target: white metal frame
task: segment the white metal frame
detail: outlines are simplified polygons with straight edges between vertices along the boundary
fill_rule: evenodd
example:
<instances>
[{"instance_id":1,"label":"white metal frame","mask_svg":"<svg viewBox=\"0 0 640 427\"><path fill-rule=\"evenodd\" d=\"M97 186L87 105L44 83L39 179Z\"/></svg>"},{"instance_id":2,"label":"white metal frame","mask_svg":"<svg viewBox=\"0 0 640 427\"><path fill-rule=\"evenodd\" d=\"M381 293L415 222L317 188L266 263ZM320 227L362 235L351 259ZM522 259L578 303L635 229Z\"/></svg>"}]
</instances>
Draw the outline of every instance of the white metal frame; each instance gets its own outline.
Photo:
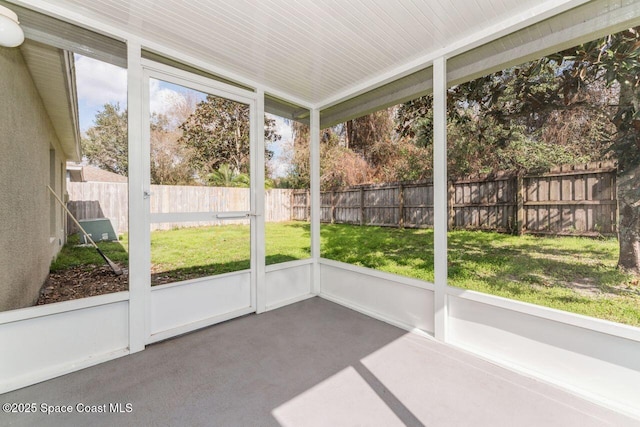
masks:
<instances>
[{"instance_id":1,"label":"white metal frame","mask_svg":"<svg viewBox=\"0 0 640 427\"><path fill-rule=\"evenodd\" d=\"M447 300L446 289L448 277L447 242L448 221L447 172L447 86L446 59L441 57L436 59L433 65L433 158L434 206L434 257L435 291L434 307L435 337L442 341L446 341L447 327Z\"/></svg>"},{"instance_id":2,"label":"white metal frame","mask_svg":"<svg viewBox=\"0 0 640 427\"><path fill-rule=\"evenodd\" d=\"M130 250L132 254L138 254L140 261L134 261L136 268L130 270L130 287L144 302L144 344L151 343L235 317L257 311L259 301L264 305L263 298L258 298L258 283L264 283L257 276L264 276L264 219L261 207L264 203L264 191L257 190L264 187L264 134L257 123L264 112L263 102L259 101L259 94L229 85L146 59L141 59L138 64L142 72L142 96L141 115L142 129L130 141L133 149L130 153L130 164L137 168L142 164L142 171L130 175L130 217L141 223L131 229ZM152 197L150 183L150 100L149 85L150 79L157 79L250 106L250 138L250 207L248 211L230 212L216 212L150 213L150 197ZM161 222L183 222L215 219L219 220L245 218L250 219L250 269L242 271L204 278L173 283L152 288L150 280L151 263L150 242L150 224ZM219 286L223 280L237 281L249 273L249 305L221 313L213 313L205 318L184 324L179 324L169 330L156 331L153 325L153 314L159 309L153 304L158 298L152 294L171 288L171 292L187 292L193 291L196 286ZM143 304L131 304L139 310ZM183 311L190 307L182 307Z\"/></svg>"},{"instance_id":3,"label":"white metal frame","mask_svg":"<svg viewBox=\"0 0 640 427\"><path fill-rule=\"evenodd\" d=\"M311 257L314 261L312 274L311 293L315 295L319 295L321 291L321 283L319 267L319 261L321 256L320 249L320 217L321 213L320 204L320 113L318 109L311 109L310 114L310 178L311 214L310 218L311 222Z\"/></svg>"}]
</instances>

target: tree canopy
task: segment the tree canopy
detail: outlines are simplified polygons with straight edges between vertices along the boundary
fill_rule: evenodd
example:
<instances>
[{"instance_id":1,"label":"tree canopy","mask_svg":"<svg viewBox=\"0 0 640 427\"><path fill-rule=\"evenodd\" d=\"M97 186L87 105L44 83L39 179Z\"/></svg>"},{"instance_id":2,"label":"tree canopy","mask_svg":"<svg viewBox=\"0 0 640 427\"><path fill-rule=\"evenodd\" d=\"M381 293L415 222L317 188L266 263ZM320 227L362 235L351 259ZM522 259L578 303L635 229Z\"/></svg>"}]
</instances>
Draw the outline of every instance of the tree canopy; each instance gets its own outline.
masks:
<instances>
[{"instance_id":1,"label":"tree canopy","mask_svg":"<svg viewBox=\"0 0 640 427\"><path fill-rule=\"evenodd\" d=\"M122 110L119 104L111 104L109 103L104 105L103 110L97 113L94 121L95 125L87 130L86 134L82 138L82 147L84 155L91 163L105 170L122 175L127 176L128 172L128 156L127 113L126 109Z\"/></svg>"},{"instance_id":2,"label":"tree canopy","mask_svg":"<svg viewBox=\"0 0 640 427\"><path fill-rule=\"evenodd\" d=\"M226 164L235 174L248 174L250 162L250 116L249 106L228 99L207 95L206 100L199 102L194 111L180 126L182 133L180 142L193 151L192 164L199 175L204 178ZM280 140L281 136L276 132L274 120L265 117L265 158L269 159L273 156L273 152L267 148L270 143Z\"/></svg>"},{"instance_id":3,"label":"tree canopy","mask_svg":"<svg viewBox=\"0 0 640 427\"><path fill-rule=\"evenodd\" d=\"M150 171L152 184L185 185L211 185L234 184L231 186L248 186L250 139L249 109L247 105L221 98L210 96L200 102L186 93L184 98L170 106L165 114L152 113L150 124ZM116 104L105 104L102 110L97 113L93 126L87 130L82 140L84 155L89 162L103 169L126 176L128 172L127 111ZM274 120L265 118L265 147L281 138L276 129ZM268 160L274 154L266 147L265 155Z\"/></svg>"}]
</instances>

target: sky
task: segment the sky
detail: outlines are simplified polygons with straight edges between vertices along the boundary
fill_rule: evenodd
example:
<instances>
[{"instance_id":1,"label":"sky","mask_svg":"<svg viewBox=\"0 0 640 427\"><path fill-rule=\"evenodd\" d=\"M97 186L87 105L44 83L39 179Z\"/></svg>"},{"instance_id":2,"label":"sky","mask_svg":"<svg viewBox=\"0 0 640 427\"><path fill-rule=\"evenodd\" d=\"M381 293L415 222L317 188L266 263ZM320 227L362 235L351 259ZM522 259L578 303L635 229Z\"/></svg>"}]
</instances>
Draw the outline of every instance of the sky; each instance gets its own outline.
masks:
<instances>
[{"instance_id":1,"label":"sky","mask_svg":"<svg viewBox=\"0 0 640 427\"><path fill-rule=\"evenodd\" d=\"M95 116L103 107L107 103L119 103L122 109L126 109L127 93L127 73L126 69L100 61L76 54L75 59L76 76L79 111L80 130L82 134L93 125ZM170 106L185 99L183 93L186 89L170 83L152 79L150 83L150 111L158 113L165 113ZM285 176L288 167L284 155L283 147L287 146L292 139L292 128L281 118L273 116L276 120L276 126L283 139L269 148L275 153L272 162L275 176ZM204 99L204 94L198 92L198 99Z\"/></svg>"}]
</instances>

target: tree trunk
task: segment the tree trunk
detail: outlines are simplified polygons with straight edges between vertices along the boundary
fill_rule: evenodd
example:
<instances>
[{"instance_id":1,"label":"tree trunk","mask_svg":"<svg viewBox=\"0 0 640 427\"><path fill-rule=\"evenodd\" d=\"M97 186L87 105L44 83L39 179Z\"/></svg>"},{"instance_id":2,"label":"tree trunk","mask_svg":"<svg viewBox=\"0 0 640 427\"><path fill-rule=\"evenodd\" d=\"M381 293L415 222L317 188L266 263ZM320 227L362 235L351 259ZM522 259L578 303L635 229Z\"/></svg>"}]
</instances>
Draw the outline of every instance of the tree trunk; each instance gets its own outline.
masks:
<instances>
[{"instance_id":1,"label":"tree trunk","mask_svg":"<svg viewBox=\"0 0 640 427\"><path fill-rule=\"evenodd\" d=\"M355 137L355 132L353 120L348 120L346 123L346 130L345 134L346 146L345 148L349 149L352 146L354 137Z\"/></svg>"},{"instance_id":2,"label":"tree trunk","mask_svg":"<svg viewBox=\"0 0 640 427\"><path fill-rule=\"evenodd\" d=\"M620 248L618 267L627 271L640 275L640 164L638 153L640 146L640 139L635 124L635 120L631 117L626 123L621 112L625 111L633 113L639 111L640 103L640 87L636 86L629 87L629 81L633 81L632 76L623 77L620 90L618 108L618 121L616 125L618 132L618 162L619 172L617 180L617 192L619 217L618 226L618 237Z\"/></svg>"},{"instance_id":3,"label":"tree trunk","mask_svg":"<svg viewBox=\"0 0 640 427\"><path fill-rule=\"evenodd\" d=\"M617 193L619 214L618 231L618 236L620 251L618 263L618 267L636 274L640 274L640 164L619 175L617 181Z\"/></svg>"}]
</instances>

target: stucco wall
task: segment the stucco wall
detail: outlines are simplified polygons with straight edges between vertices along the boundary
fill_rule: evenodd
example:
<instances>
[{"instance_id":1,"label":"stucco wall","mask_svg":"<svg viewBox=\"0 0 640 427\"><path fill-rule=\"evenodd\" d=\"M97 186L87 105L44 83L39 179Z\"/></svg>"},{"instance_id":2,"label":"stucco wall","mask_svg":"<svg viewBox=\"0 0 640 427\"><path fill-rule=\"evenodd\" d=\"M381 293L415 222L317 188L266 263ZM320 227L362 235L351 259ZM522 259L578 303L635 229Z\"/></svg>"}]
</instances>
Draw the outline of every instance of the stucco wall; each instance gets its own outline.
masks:
<instances>
[{"instance_id":1,"label":"stucco wall","mask_svg":"<svg viewBox=\"0 0 640 427\"><path fill-rule=\"evenodd\" d=\"M62 245L64 237L61 208L55 207L55 227L53 231L50 222L51 199L46 185L50 183L50 150L55 149L55 188L59 195L63 192L64 181L61 177L61 164L64 160L53 128L28 71L19 49L0 47L0 289L0 311L30 306L34 303L46 278L51 261Z\"/></svg>"}]
</instances>

